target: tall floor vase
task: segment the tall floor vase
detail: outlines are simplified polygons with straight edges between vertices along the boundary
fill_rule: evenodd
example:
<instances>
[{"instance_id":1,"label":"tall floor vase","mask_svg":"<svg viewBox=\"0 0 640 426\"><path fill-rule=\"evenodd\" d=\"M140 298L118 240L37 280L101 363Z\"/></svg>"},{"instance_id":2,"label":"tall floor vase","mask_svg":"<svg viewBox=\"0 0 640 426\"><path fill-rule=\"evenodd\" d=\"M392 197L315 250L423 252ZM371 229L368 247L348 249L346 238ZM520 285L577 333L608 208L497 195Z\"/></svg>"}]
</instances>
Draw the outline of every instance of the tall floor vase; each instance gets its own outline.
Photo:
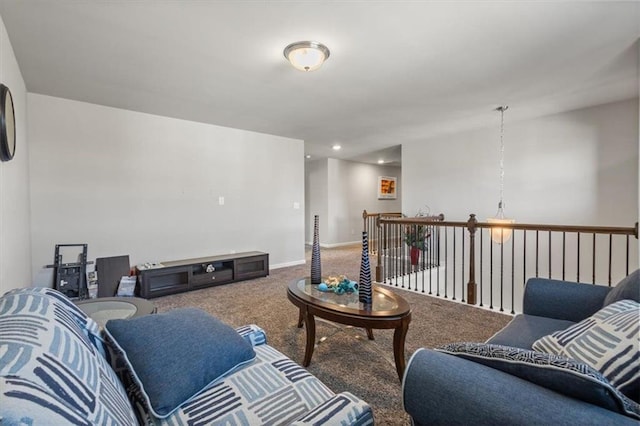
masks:
<instances>
[{"instance_id":1,"label":"tall floor vase","mask_svg":"<svg viewBox=\"0 0 640 426\"><path fill-rule=\"evenodd\" d=\"M359 296L359 301L365 304L372 304L372 290L371 273L368 249L368 236L367 232L362 232L362 255L358 288Z\"/></svg>"},{"instance_id":2,"label":"tall floor vase","mask_svg":"<svg viewBox=\"0 0 640 426\"><path fill-rule=\"evenodd\" d=\"M319 234L319 216L315 214L314 219L314 233L312 250L311 261L311 284L319 284L322 282L321 275L321 261L320 257Z\"/></svg>"}]
</instances>

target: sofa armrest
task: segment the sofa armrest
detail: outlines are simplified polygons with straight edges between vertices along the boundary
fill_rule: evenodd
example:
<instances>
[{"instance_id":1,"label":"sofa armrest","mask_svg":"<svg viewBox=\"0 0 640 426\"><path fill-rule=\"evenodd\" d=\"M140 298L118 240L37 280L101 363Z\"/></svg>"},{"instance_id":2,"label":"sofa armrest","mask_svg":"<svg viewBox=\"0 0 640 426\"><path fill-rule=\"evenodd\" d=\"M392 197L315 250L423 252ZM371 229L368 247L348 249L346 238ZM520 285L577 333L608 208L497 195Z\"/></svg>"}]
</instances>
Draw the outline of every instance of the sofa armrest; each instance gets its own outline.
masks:
<instances>
[{"instance_id":1,"label":"sofa armrest","mask_svg":"<svg viewBox=\"0 0 640 426\"><path fill-rule=\"evenodd\" d=\"M412 417L415 426L423 425L510 424L545 425L550 423L561 424L602 425L602 424L637 425L637 421L633 419L603 408L566 396L490 367L443 353L427 349L420 349L414 353L410 360L405 373L402 386L404 410Z\"/></svg>"},{"instance_id":2,"label":"sofa armrest","mask_svg":"<svg viewBox=\"0 0 640 426\"><path fill-rule=\"evenodd\" d=\"M266 332L255 324L251 324L236 328L235 331L239 334L248 342L253 346L263 345L267 343Z\"/></svg>"},{"instance_id":3,"label":"sofa armrest","mask_svg":"<svg viewBox=\"0 0 640 426\"><path fill-rule=\"evenodd\" d=\"M540 278L532 278L527 281L524 292L523 309L524 314L578 322L592 315L603 307L604 299L612 288L604 286Z\"/></svg>"},{"instance_id":4,"label":"sofa armrest","mask_svg":"<svg viewBox=\"0 0 640 426\"><path fill-rule=\"evenodd\" d=\"M348 392L342 392L334 396L307 413L297 420L291 423L291 426L322 425L373 425L373 415L371 407L365 402Z\"/></svg>"}]
</instances>

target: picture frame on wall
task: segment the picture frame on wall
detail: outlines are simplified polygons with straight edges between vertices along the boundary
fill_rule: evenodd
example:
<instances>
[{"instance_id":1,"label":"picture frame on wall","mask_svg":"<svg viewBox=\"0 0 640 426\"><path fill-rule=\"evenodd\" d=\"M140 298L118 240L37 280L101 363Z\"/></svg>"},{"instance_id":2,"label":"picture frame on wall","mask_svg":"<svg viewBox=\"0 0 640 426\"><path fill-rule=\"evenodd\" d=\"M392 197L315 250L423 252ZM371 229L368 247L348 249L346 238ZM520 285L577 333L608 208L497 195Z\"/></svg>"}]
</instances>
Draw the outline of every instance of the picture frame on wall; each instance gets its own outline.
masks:
<instances>
[{"instance_id":1,"label":"picture frame on wall","mask_svg":"<svg viewBox=\"0 0 640 426\"><path fill-rule=\"evenodd\" d=\"M378 191L378 199L397 199L397 177L379 176L377 185Z\"/></svg>"}]
</instances>

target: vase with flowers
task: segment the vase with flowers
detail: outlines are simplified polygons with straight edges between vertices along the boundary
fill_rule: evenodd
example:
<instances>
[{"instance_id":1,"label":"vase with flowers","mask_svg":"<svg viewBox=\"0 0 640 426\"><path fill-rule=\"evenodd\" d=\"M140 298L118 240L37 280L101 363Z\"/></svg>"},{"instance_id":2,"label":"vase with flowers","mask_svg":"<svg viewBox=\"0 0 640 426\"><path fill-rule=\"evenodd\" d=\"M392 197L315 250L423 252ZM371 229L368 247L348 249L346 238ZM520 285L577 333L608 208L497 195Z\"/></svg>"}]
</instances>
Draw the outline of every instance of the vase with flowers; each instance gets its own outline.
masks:
<instances>
[{"instance_id":1,"label":"vase with flowers","mask_svg":"<svg viewBox=\"0 0 640 426\"><path fill-rule=\"evenodd\" d=\"M426 251L428 239L430 236L430 228L426 225L417 223L415 224L410 224L405 226L404 233L404 240L409 248L411 264L415 266L418 265L420 253ZM422 217L426 215L419 210L415 217Z\"/></svg>"},{"instance_id":2,"label":"vase with flowers","mask_svg":"<svg viewBox=\"0 0 640 426\"><path fill-rule=\"evenodd\" d=\"M422 225L406 225L404 240L410 250L411 265L418 265L420 253L426 250L426 243L428 236L428 231L426 226Z\"/></svg>"}]
</instances>

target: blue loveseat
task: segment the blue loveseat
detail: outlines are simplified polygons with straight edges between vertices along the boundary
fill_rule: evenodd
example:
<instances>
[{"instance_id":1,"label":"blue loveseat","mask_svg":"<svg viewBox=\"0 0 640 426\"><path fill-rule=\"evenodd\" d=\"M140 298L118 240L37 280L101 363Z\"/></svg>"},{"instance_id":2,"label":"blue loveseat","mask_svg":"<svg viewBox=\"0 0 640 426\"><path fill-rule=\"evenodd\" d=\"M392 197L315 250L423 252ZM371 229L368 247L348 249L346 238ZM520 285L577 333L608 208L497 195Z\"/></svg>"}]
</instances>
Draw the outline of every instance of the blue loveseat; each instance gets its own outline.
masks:
<instances>
[{"instance_id":1,"label":"blue loveseat","mask_svg":"<svg viewBox=\"0 0 640 426\"><path fill-rule=\"evenodd\" d=\"M149 393L150 382L146 382L141 372L135 373L106 333L62 294L52 289L31 288L10 291L0 298L0 424L85 425L241 425L280 424L303 425L317 424L372 425L373 418L370 406L349 393L335 394L313 375L267 344L264 332L256 326L246 326L236 330L220 325L247 347L245 361L218 380L206 379L203 390L192 395L177 407L164 410L162 419L154 416L143 393ZM203 378L205 371L191 368L191 377L175 377L175 372L187 374L188 366L173 362L158 367L162 377L157 383L169 394L182 385L188 386ZM169 319L173 324L179 315L163 317L157 314L118 324L125 332L149 324L141 321ZM142 350L143 360L163 362L164 354L154 353L149 345ZM210 324L217 320L201 311L189 310L190 318ZM225 350L224 346L216 348L214 344L207 347L211 356L200 365L206 365ZM167 332L167 350L178 345L182 336ZM185 351L184 361L193 361L198 348L189 345ZM200 326L198 332L207 332ZM136 381L142 378L144 386Z\"/></svg>"},{"instance_id":2,"label":"blue loveseat","mask_svg":"<svg viewBox=\"0 0 640 426\"><path fill-rule=\"evenodd\" d=\"M638 403L638 326L639 274L637 270L616 288L546 279L530 279L526 284L523 303L523 314L516 315L508 325L484 343L456 343L434 350L423 348L413 354L406 369L403 381L403 405L415 425L458 424L493 425L499 424L522 425L639 425L640 407ZM624 394L593 368L570 357L539 351L541 342L567 329L574 331L586 323L581 321L620 306L626 309L631 355L626 366L636 373L635 380L627 383Z\"/></svg>"}]
</instances>

